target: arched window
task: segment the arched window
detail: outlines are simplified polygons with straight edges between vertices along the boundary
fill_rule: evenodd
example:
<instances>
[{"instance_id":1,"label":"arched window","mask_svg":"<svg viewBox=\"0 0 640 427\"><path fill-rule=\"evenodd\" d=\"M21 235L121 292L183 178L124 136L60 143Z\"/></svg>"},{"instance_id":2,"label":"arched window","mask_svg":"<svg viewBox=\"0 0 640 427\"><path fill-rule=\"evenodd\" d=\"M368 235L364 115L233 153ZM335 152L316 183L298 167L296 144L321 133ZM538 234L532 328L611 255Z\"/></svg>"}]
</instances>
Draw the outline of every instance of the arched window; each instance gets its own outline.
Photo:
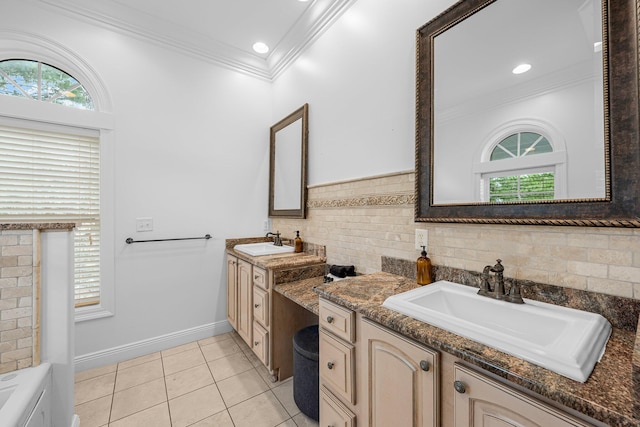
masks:
<instances>
[{"instance_id":1,"label":"arched window","mask_svg":"<svg viewBox=\"0 0 640 427\"><path fill-rule=\"evenodd\" d=\"M488 186L488 201L493 202L506 202L532 200L553 200L555 196L554 168L550 166L543 166L516 170L512 170L487 176ZM491 162L537 155L553 152L552 146L544 136L534 132L518 132L503 139L492 150L490 158Z\"/></svg>"},{"instance_id":2,"label":"arched window","mask_svg":"<svg viewBox=\"0 0 640 427\"><path fill-rule=\"evenodd\" d=\"M23 121L17 126L3 118L0 123L0 185L3 189L0 199L0 219L16 221L54 222L67 221L76 223L74 243L75 302L77 307L99 304L101 295L100 276L100 141L99 132L73 127L63 127ZM87 90L74 77L59 69L38 61L9 59L0 61L0 94L24 98L86 110L94 110L93 101Z\"/></svg>"},{"instance_id":3,"label":"arched window","mask_svg":"<svg viewBox=\"0 0 640 427\"><path fill-rule=\"evenodd\" d=\"M20 97L63 105L70 107L89 110L94 110L93 102L88 92L75 78L63 71L50 65L37 61L18 59L0 60L0 94Z\"/></svg>"},{"instance_id":4,"label":"arched window","mask_svg":"<svg viewBox=\"0 0 640 427\"><path fill-rule=\"evenodd\" d=\"M505 203L560 199L566 197L566 154L562 137L547 124L530 120L520 122L508 123L496 131L486 140L478 162L474 168L478 185L479 199L486 202Z\"/></svg>"}]
</instances>

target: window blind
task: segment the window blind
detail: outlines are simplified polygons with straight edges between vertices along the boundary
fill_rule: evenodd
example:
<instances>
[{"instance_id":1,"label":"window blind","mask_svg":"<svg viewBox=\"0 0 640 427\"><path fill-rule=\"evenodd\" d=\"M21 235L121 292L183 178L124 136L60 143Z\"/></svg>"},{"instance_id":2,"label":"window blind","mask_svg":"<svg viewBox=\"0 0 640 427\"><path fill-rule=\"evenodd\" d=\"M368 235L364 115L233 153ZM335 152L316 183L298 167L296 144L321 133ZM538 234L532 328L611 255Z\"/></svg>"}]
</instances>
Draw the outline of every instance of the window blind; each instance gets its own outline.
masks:
<instances>
[{"instance_id":1,"label":"window blind","mask_svg":"<svg viewBox=\"0 0 640 427\"><path fill-rule=\"evenodd\" d=\"M74 244L75 306L99 303L100 281L100 178L99 137L97 132L81 130L69 133L49 130L13 127L0 124L0 218L7 221L60 222L73 222L77 224Z\"/></svg>"}]
</instances>

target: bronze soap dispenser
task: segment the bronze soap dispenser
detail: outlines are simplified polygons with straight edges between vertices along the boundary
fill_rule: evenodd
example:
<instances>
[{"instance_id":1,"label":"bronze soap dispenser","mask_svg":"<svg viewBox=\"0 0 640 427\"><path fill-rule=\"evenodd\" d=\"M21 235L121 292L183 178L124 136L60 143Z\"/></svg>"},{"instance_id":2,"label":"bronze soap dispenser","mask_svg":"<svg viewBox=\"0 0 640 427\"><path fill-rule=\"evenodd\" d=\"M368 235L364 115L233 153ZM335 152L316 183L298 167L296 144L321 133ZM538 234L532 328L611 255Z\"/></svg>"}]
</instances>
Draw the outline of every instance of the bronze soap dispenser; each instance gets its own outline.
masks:
<instances>
[{"instance_id":1,"label":"bronze soap dispenser","mask_svg":"<svg viewBox=\"0 0 640 427\"><path fill-rule=\"evenodd\" d=\"M421 255L417 260L417 283L420 285L429 285L432 281L432 265L431 261L427 256L426 247L422 245L422 251Z\"/></svg>"}]
</instances>

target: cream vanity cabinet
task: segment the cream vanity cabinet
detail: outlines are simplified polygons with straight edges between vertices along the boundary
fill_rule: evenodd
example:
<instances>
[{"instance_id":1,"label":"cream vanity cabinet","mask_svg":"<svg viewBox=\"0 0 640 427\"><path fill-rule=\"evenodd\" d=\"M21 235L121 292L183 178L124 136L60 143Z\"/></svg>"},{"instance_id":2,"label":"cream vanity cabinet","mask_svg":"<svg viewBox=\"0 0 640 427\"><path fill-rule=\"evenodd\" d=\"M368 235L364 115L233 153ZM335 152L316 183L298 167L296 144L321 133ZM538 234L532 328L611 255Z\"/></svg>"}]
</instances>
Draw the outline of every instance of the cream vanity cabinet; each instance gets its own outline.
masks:
<instances>
[{"instance_id":1,"label":"cream vanity cabinet","mask_svg":"<svg viewBox=\"0 0 640 427\"><path fill-rule=\"evenodd\" d=\"M454 427L491 427L495 426L508 427L535 427L542 426L565 427L586 427L590 425L546 404L486 376L459 364L454 363Z\"/></svg>"},{"instance_id":2,"label":"cream vanity cabinet","mask_svg":"<svg viewBox=\"0 0 640 427\"><path fill-rule=\"evenodd\" d=\"M358 324L360 358L360 365L367 368L367 373L364 377L365 402L363 406L368 408L367 414L361 416L364 425L382 427L395 425L399 426L432 427L439 426L439 353L433 350L409 340L367 319L362 319Z\"/></svg>"},{"instance_id":3,"label":"cream vanity cabinet","mask_svg":"<svg viewBox=\"0 0 640 427\"><path fill-rule=\"evenodd\" d=\"M356 379L357 368L356 363L356 317L354 312L325 300L321 298L319 304L319 364L320 386L320 402L319 413L321 425L338 426L355 426L357 409L356 403L359 398L356 393L357 386Z\"/></svg>"}]
</instances>

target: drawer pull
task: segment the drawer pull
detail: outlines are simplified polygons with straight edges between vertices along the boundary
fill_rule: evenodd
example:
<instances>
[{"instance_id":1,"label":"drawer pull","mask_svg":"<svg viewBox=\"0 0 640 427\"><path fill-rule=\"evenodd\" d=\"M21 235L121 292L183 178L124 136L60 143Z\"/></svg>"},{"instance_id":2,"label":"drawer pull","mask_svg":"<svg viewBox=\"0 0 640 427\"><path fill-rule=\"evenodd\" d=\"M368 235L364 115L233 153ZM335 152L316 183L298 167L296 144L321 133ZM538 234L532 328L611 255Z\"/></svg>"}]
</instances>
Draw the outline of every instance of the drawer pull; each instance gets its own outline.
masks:
<instances>
[{"instance_id":1,"label":"drawer pull","mask_svg":"<svg viewBox=\"0 0 640 427\"><path fill-rule=\"evenodd\" d=\"M257 308L261 305L259 304L254 304L254 307Z\"/></svg>"},{"instance_id":2,"label":"drawer pull","mask_svg":"<svg viewBox=\"0 0 640 427\"><path fill-rule=\"evenodd\" d=\"M254 346L256 346L260 344L260 341L254 341Z\"/></svg>"},{"instance_id":3,"label":"drawer pull","mask_svg":"<svg viewBox=\"0 0 640 427\"><path fill-rule=\"evenodd\" d=\"M329 324L333 323L334 319L332 316L328 316L326 319L328 323L331 323Z\"/></svg>"},{"instance_id":4,"label":"drawer pull","mask_svg":"<svg viewBox=\"0 0 640 427\"><path fill-rule=\"evenodd\" d=\"M333 369L334 365L334 363L332 362L328 362L327 365L328 369L331 369L329 370Z\"/></svg>"},{"instance_id":5,"label":"drawer pull","mask_svg":"<svg viewBox=\"0 0 640 427\"><path fill-rule=\"evenodd\" d=\"M454 389L459 393L463 394L466 392L466 388L463 382L459 381L455 380L457 381L454 381Z\"/></svg>"},{"instance_id":6,"label":"drawer pull","mask_svg":"<svg viewBox=\"0 0 640 427\"><path fill-rule=\"evenodd\" d=\"M430 367L429 364L429 362L425 360L421 360L420 363L420 368L424 371L429 371Z\"/></svg>"},{"instance_id":7,"label":"drawer pull","mask_svg":"<svg viewBox=\"0 0 640 427\"><path fill-rule=\"evenodd\" d=\"M260 276L258 275L254 275L254 280L256 280L260 278Z\"/></svg>"}]
</instances>

